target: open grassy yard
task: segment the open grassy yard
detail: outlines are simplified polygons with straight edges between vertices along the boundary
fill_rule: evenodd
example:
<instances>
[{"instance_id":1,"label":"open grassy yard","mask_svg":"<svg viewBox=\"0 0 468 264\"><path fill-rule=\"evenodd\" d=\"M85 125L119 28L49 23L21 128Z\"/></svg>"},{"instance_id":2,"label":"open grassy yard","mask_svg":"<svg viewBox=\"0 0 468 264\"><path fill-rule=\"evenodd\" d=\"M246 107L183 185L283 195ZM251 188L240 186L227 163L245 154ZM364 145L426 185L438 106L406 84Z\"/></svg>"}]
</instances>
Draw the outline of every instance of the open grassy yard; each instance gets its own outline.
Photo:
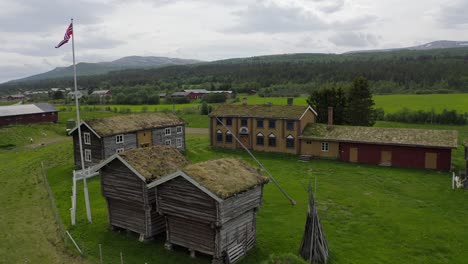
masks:
<instances>
[{"instance_id":1,"label":"open grassy yard","mask_svg":"<svg viewBox=\"0 0 468 264\"><path fill-rule=\"evenodd\" d=\"M468 217L467 192L450 190L451 178L449 174L429 171L358 165L325 160L314 160L308 163L297 162L297 156L257 153L258 157L288 192L299 203L294 207L287 201L273 184L268 184L265 189L264 203L258 215L258 234L257 247L240 263L258 263L264 260L272 253L297 253L304 226L307 208L305 187L308 182L318 179L317 196L322 220L329 243L333 263L462 263L468 256L464 246L468 232ZM163 238L145 243L137 242L137 237L130 234L108 231L105 202L101 196L98 178L91 180L90 186L93 215L93 224L87 224L81 192L78 204L78 225L71 228L69 218L71 179L71 143L61 143L65 156L70 156L70 161L59 166L50 165L49 177L62 219L85 252L87 259L93 262L98 262L98 244L102 244L106 263L118 263L122 251L126 263L209 263L209 258L203 257L194 260L190 259L186 250L178 248L174 253L163 250ZM222 157L238 157L252 162L244 152L209 148L207 137L201 135L188 136L188 158L193 162Z\"/></svg>"}]
</instances>

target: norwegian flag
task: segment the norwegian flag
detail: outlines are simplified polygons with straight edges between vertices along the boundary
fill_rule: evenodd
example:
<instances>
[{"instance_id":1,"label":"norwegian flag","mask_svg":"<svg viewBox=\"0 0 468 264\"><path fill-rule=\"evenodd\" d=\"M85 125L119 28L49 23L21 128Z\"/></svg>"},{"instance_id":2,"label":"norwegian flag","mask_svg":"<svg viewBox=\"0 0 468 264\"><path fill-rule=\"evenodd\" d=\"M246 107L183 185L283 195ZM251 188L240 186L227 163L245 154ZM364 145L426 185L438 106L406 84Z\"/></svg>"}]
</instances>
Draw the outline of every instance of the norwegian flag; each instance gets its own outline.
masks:
<instances>
[{"instance_id":1,"label":"norwegian flag","mask_svg":"<svg viewBox=\"0 0 468 264\"><path fill-rule=\"evenodd\" d=\"M67 29L65 33L64 38L56 47L55 45L55 48L59 48L60 47L68 42L70 38L73 33L73 23L71 23Z\"/></svg>"}]
</instances>

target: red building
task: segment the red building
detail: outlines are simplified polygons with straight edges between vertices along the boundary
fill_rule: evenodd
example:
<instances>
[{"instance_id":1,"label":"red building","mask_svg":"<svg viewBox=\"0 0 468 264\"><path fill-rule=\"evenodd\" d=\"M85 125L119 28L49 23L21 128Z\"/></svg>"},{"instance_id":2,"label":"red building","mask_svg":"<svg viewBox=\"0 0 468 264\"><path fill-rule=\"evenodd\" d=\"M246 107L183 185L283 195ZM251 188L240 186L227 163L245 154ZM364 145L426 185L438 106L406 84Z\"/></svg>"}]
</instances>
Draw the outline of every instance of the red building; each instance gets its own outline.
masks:
<instances>
[{"instance_id":1,"label":"red building","mask_svg":"<svg viewBox=\"0 0 468 264\"><path fill-rule=\"evenodd\" d=\"M58 110L51 105L47 103L38 103L36 104L18 105L0 106L0 126L10 125L15 124L26 124L44 122L52 122L56 123L58 120Z\"/></svg>"}]
</instances>

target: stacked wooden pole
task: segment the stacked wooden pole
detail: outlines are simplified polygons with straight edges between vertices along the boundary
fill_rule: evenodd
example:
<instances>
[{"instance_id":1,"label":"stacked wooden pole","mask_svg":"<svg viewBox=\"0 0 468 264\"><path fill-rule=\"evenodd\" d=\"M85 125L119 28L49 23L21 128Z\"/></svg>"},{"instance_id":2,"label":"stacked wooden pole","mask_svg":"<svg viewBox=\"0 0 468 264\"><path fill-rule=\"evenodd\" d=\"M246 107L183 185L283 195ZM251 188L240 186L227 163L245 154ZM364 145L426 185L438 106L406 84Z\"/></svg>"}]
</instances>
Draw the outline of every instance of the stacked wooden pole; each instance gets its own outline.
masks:
<instances>
[{"instance_id":1,"label":"stacked wooden pole","mask_svg":"<svg viewBox=\"0 0 468 264\"><path fill-rule=\"evenodd\" d=\"M304 236L302 240L299 254L300 254L303 259L307 260L311 263L327 263L329 256L328 247L324 232L323 232L321 223L318 215L317 206L313 193L311 189L310 183L308 187L309 201L309 205L305 228Z\"/></svg>"}]
</instances>

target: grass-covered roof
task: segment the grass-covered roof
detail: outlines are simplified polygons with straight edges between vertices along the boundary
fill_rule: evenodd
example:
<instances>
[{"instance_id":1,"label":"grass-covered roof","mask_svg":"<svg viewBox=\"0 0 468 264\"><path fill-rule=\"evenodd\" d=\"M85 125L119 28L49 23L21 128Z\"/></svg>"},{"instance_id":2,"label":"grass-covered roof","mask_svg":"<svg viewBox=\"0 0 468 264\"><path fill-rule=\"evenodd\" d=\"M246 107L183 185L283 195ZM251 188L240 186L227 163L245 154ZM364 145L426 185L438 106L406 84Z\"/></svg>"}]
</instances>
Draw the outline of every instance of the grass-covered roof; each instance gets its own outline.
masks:
<instances>
[{"instance_id":1,"label":"grass-covered roof","mask_svg":"<svg viewBox=\"0 0 468 264\"><path fill-rule=\"evenodd\" d=\"M308 108L305 106L299 106L277 105L242 105L222 104L217 107L214 111L210 113L210 116L229 117L246 117L265 118L288 119L299 119L306 110Z\"/></svg>"},{"instance_id":2,"label":"grass-covered roof","mask_svg":"<svg viewBox=\"0 0 468 264\"><path fill-rule=\"evenodd\" d=\"M173 173L187 165L189 163L184 156L176 149L170 146L162 145L153 145L155 146L144 148L140 148L127 150L119 155L137 171L150 182L172 173Z\"/></svg>"},{"instance_id":3,"label":"grass-covered roof","mask_svg":"<svg viewBox=\"0 0 468 264\"><path fill-rule=\"evenodd\" d=\"M332 129L328 130L326 125L322 124L308 124L304 130L302 138L317 139L344 142L353 142L377 144L400 145L451 148L457 148L457 131L453 130L436 130L420 129L398 128L365 127L357 126L336 126Z\"/></svg>"},{"instance_id":4,"label":"grass-covered roof","mask_svg":"<svg viewBox=\"0 0 468 264\"><path fill-rule=\"evenodd\" d=\"M172 126L177 125L181 125L185 123L182 119L172 114L168 113L146 113L142 114L138 114L124 115L105 118L88 120L87 119L86 123L101 136L107 136L126 133L140 130L151 129L161 127Z\"/></svg>"},{"instance_id":5,"label":"grass-covered roof","mask_svg":"<svg viewBox=\"0 0 468 264\"><path fill-rule=\"evenodd\" d=\"M241 160L233 158L224 158L222 159L212 160L189 165L184 168L185 173L201 185L219 197L225 199L235 194L249 189L259 184L267 183L269 178L263 177L259 171Z\"/></svg>"}]
</instances>

